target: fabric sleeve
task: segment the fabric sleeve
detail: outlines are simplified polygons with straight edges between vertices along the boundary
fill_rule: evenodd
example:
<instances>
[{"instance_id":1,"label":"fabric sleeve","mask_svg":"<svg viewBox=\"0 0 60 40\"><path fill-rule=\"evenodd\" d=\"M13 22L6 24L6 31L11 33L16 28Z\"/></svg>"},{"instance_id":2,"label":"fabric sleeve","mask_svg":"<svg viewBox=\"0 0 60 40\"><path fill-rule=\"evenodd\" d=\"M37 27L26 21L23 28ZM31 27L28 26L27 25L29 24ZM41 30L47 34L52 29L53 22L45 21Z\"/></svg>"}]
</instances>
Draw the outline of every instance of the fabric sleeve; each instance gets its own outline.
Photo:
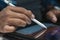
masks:
<instances>
[{"instance_id":1,"label":"fabric sleeve","mask_svg":"<svg viewBox=\"0 0 60 40\"><path fill-rule=\"evenodd\" d=\"M4 2L0 0L0 11L8 5Z\"/></svg>"}]
</instances>

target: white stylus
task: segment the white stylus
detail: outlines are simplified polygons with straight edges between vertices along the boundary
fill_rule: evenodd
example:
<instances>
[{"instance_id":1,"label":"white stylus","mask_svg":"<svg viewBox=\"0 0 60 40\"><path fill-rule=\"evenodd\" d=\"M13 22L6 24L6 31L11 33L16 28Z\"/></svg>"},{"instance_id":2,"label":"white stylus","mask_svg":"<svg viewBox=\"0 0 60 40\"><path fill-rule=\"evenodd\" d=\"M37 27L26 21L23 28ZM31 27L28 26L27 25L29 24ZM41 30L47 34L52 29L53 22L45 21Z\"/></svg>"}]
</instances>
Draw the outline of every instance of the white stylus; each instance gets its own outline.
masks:
<instances>
[{"instance_id":1,"label":"white stylus","mask_svg":"<svg viewBox=\"0 0 60 40\"><path fill-rule=\"evenodd\" d=\"M48 28L43 24L37 20L35 19L31 19L32 21L36 23L40 26L46 29ZM5 0L3 1L11 6L16 6L14 5L7 0Z\"/></svg>"},{"instance_id":2,"label":"white stylus","mask_svg":"<svg viewBox=\"0 0 60 40\"><path fill-rule=\"evenodd\" d=\"M60 7L57 6L53 7L57 10L60 10Z\"/></svg>"}]
</instances>

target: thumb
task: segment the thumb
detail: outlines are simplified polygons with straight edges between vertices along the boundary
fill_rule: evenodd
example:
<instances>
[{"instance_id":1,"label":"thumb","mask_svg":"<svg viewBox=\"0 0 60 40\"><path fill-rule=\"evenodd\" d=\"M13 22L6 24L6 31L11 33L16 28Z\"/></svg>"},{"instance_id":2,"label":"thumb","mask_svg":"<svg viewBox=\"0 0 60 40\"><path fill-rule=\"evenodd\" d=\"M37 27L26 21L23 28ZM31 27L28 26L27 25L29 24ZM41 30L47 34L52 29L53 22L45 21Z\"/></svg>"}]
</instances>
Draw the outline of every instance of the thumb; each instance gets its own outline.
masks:
<instances>
[{"instance_id":1,"label":"thumb","mask_svg":"<svg viewBox=\"0 0 60 40\"><path fill-rule=\"evenodd\" d=\"M47 13L47 18L53 22L54 23L58 22L57 21L57 18L55 14L54 13L50 11L50 12Z\"/></svg>"}]
</instances>

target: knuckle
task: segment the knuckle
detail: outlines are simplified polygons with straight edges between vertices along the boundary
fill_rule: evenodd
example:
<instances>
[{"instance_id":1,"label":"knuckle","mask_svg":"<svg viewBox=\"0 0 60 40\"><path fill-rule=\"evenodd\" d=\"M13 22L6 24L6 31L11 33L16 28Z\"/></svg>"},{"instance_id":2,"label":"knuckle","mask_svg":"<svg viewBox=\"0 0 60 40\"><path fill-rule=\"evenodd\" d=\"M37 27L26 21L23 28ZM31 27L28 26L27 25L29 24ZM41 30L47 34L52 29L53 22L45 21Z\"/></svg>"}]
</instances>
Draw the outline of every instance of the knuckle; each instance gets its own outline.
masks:
<instances>
[{"instance_id":1,"label":"knuckle","mask_svg":"<svg viewBox=\"0 0 60 40\"><path fill-rule=\"evenodd\" d=\"M25 19L27 19L27 16L23 14L22 13L22 18Z\"/></svg>"},{"instance_id":2,"label":"knuckle","mask_svg":"<svg viewBox=\"0 0 60 40\"><path fill-rule=\"evenodd\" d=\"M10 11L11 10L7 7L4 11L6 12L4 13L9 13Z\"/></svg>"},{"instance_id":3,"label":"knuckle","mask_svg":"<svg viewBox=\"0 0 60 40\"><path fill-rule=\"evenodd\" d=\"M29 12L28 11L26 8L20 7L19 8L25 13Z\"/></svg>"},{"instance_id":4,"label":"knuckle","mask_svg":"<svg viewBox=\"0 0 60 40\"><path fill-rule=\"evenodd\" d=\"M10 15L10 11L5 11L5 13L8 17Z\"/></svg>"},{"instance_id":5,"label":"knuckle","mask_svg":"<svg viewBox=\"0 0 60 40\"><path fill-rule=\"evenodd\" d=\"M26 22L22 22L22 24L21 22L22 26L26 26Z\"/></svg>"},{"instance_id":6,"label":"knuckle","mask_svg":"<svg viewBox=\"0 0 60 40\"><path fill-rule=\"evenodd\" d=\"M24 11L25 9L26 8L20 7L16 7L16 8Z\"/></svg>"},{"instance_id":7,"label":"knuckle","mask_svg":"<svg viewBox=\"0 0 60 40\"><path fill-rule=\"evenodd\" d=\"M26 22L24 22L24 25L26 25Z\"/></svg>"},{"instance_id":8,"label":"knuckle","mask_svg":"<svg viewBox=\"0 0 60 40\"><path fill-rule=\"evenodd\" d=\"M29 14L27 14L31 17L33 13L31 13L33 12L29 10Z\"/></svg>"},{"instance_id":9,"label":"knuckle","mask_svg":"<svg viewBox=\"0 0 60 40\"><path fill-rule=\"evenodd\" d=\"M22 22L22 21L17 25L17 26L21 27L19 26L24 27L26 26L26 22Z\"/></svg>"},{"instance_id":10,"label":"knuckle","mask_svg":"<svg viewBox=\"0 0 60 40\"><path fill-rule=\"evenodd\" d=\"M26 22L23 21L21 24L26 25Z\"/></svg>"},{"instance_id":11,"label":"knuckle","mask_svg":"<svg viewBox=\"0 0 60 40\"><path fill-rule=\"evenodd\" d=\"M32 14L32 11L29 10L30 14Z\"/></svg>"}]
</instances>

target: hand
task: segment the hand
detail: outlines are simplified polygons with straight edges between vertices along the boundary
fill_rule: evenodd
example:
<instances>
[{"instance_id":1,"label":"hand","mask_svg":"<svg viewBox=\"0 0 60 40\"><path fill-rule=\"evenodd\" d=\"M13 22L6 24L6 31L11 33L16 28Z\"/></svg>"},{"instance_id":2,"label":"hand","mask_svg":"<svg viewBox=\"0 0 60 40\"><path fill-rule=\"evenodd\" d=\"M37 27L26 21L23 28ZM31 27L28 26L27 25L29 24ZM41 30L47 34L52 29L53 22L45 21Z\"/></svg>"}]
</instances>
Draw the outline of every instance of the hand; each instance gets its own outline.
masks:
<instances>
[{"instance_id":1,"label":"hand","mask_svg":"<svg viewBox=\"0 0 60 40\"><path fill-rule=\"evenodd\" d=\"M58 19L59 16L60 18L60 10L57 10L56 9L49 11L47 14L47 18L50 20L54 23L56 23Z\"/></svg>"},{"instance_id":2,"label":"hand","mask_svg":"<svg viewBox=\"0 0 60 40\"><path fill-rule=\"evenodd\" d=\"M42 40L53 40L51 39L56 40L54 39L59 40L60 40L60 34L59 30L60 32L60 27L58 26L52 26L52 24L42 36L41 35L39 39Z\"/></svg>"},{"instance_id":3,"label":"hand","mask_svg":"<svg viewBox=\"0 0 60 40\"><path fill-rule=\"evenodd\" d=\"M34 16L31 11L26 9L22 7L15 7L9 6L7 7L0 12L0 32L5 33L7 33L15 31L17 26L20 27L25 27L28 23L28 25L31 24L31 18L35 17ZM33 16L32 17L32 15L33 15Z\"/></svg>"}]
</instances>

